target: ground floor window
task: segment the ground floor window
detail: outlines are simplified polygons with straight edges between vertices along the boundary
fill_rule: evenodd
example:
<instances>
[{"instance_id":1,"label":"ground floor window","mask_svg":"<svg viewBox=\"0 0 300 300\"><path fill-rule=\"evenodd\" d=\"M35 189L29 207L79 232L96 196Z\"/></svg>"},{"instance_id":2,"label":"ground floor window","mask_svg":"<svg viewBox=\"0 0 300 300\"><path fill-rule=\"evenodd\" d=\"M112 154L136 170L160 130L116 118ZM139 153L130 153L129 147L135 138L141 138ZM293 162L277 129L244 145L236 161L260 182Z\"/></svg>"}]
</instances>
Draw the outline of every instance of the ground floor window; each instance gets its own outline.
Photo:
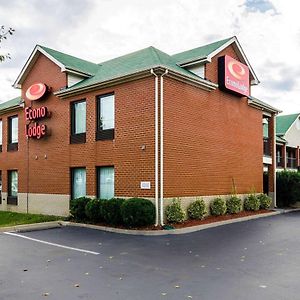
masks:
<instances>
[{"instance_id":1,"label":"ground floor window","mask_svg":"<svg viewBox=\"0 0 300 300\"><path fill-rule=\"evenodd\" d=\"M8 170L8 191L7 204L17 205L18 187L18 171L14 170L10 170L9 172Z\"/></svg>"},{"instance_id":2,"label":"ground floor window","mask_svg":"<svg viewBox=\"0 0 300 300\"><path fill-rule=\"evenodd\" d=\"M98 198L103 199L110 199L114 197L114 167L99 167L97 170L97 182Z\"/></svg>"},{"instance_id":3,"label":"ground floor window","mask_svg":"<svg viewBox=\"0 0 300 300\"><path fill-rule=\"evenodd\" d=\"M2 172L0 169L0 204L2 204Z\"/></svg>"},{"instance_id":4,"label":"ground floor window","mask_svg":"<svg viewBox=\"0 0 300 300\"><path fill-rule=\"evenodd\" d=\"M71 170L72 180L71 195L72 199L75 199L81 197L86 196L86 169L84 168L74 168Z\"/></svg>"}]
</instances>

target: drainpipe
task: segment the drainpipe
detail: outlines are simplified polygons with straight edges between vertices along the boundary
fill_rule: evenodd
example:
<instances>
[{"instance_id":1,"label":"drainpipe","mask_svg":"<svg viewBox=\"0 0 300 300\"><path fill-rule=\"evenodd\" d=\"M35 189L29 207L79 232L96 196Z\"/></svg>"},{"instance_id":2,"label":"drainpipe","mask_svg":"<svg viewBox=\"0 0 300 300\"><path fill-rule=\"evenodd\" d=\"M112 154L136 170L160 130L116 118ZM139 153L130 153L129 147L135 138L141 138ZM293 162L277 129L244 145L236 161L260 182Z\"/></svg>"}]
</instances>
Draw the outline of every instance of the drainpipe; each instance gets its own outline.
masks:
<instances>
[{"instance_id":1,"label":"drainpipe","mask_svg":"<svg viewBox=\"0 0 300 300\"><path fill-rule=\"evenodd\" d=\"M167 74L168 73L168 69L166 69L164 73L161 75L160 80L160 221L161 225L164 225L164 202L163 191L164 185L163 187L164 181L164 173L163 175L164 167L164 162L163 158L164 150L163 140L164 136L163 125L164 125L163 110L164 101L163 94L163 76Z\"/></svg>"},{"instance_id":2,"label":"drainpipe","mask_svg":"<svg viewBox=\"0 0 300 300\"><path fill-rule=\"evenodd\" d=\"M159 214L158 187L158 75L154 73L153 69L151 69L151 75L152 73L155 77L155 205L156 213L155 226L158 226L159 218Z\"/></svg>"}]
</instances>

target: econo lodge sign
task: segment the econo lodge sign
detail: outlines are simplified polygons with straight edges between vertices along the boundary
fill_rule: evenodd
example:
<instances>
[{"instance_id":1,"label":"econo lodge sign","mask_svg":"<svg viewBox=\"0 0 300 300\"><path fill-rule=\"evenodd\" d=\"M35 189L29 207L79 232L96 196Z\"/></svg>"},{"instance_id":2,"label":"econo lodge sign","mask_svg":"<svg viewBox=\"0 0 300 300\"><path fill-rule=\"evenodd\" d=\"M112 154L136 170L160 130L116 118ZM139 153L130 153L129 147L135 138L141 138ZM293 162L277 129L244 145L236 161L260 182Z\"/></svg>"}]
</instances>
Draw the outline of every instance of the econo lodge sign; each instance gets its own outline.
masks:
<instances>
[{"instance_id":1,"label":"econo lodge sign","mask_svg":"<svg viewBox=\"0 0 300 300\"><path fill-rule=\"evenodd\" d=\"M26 122L25 129L25 133L27 138L34 138L39 139L47 135L47 126L44 124L39 124L39 121L50 116L50 115L46 106L36 108L28 107L25 108L25 118ZM45 84L41 83L35 83L28 88L25 94L27 99L31 101L38 100L45 96L49 89Z\"/></svg>"},{"instance_id":2,"label":"econo lodge sign","mask_svg":"<svg viewBox=\"0 0 300 300\"><path fill-rule=\"evenodd\" d=\"M249 91L249 67L227 55L218 58L218 76L219 86L222 90L243 96L249 96L250 92Z\"/></svg>"}]
</instances>

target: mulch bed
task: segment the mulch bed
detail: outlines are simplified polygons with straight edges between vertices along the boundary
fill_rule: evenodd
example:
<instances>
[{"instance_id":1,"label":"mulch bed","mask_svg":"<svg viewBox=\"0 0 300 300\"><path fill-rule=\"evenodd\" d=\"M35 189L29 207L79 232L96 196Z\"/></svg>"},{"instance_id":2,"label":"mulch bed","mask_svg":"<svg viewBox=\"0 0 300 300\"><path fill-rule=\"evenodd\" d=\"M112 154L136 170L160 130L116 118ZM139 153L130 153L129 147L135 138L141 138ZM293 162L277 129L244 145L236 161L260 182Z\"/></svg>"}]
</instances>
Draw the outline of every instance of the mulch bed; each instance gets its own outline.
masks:
<instances>
[{"instance_id":1,"label":"mulch bed","mask_svg":"<svg viewBox=\"0 0 300 300\"><path fill-rule=\"evenodd\" d=\"M133 230L155 230L172 229L172 227L176 229L190 227L199 225L208 224L221 221L234 219L243 217L256 215L261 214L267 214L273 212L272 210L260 210L258 211L242 211L236 214L228 214L221 216L208 216L204 218L206 219L200 220L192 220L190 219L183 222L174 224L174 223L170 224L166 224L165 228L161 227L163 226L155 226L153 225L144 227L134 228L128 228L124 226L120 225L118 226L108 225L111 227ZM97 223L93 225L105 226L109 226L105 223Z\"/></svg>"}]
</instances>

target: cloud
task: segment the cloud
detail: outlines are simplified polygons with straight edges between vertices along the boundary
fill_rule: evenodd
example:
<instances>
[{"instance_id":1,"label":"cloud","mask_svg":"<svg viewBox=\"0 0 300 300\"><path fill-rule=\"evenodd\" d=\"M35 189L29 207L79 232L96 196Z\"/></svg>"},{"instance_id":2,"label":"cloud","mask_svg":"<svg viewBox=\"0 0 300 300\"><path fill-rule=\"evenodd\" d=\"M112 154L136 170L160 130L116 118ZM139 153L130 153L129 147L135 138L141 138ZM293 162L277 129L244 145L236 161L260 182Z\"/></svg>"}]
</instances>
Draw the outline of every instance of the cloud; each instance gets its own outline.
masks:
<instances>
[{"instance_id":1,"label":"cloud","mask_svg":"<svg viewBox=\"0 0 300 300\"><path fill-rule=\"evenodd\" d=\"M267 0L246 0L244 4L248 12L259 12L264 13L268 11L272 11L274 13L278 13L271 1Z\"/></svg>"}]
</instances>

